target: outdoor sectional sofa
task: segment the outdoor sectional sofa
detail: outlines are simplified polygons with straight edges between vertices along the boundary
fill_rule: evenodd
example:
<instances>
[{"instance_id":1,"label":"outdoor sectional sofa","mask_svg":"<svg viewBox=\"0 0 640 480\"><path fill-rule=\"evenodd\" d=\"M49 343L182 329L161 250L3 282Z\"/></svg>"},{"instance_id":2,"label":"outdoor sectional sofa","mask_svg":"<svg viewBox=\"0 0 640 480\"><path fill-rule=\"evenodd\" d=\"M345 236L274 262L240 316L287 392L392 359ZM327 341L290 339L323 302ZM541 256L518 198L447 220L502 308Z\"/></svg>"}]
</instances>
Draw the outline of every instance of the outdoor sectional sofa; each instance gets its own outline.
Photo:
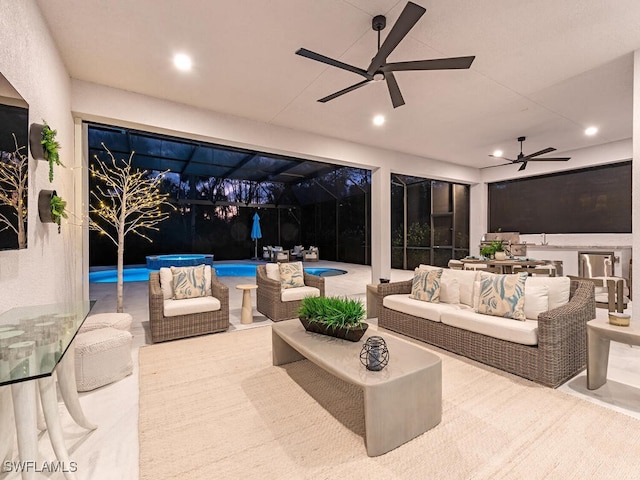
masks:
<instances>
[{"instance_id":1,"label":"outdoor sectional sofa","mask_svg":"<svg viewBox=\"0 0 640 480\"><path fill-rule=\"evenodd\" d=\"M550 387L555 388L584 369L586 365L586 323L595 318L595 296L593 283L565 278L551 279L550 288L559 281L569 287L568 300L564 305L539 313L536 320L521 321L479 314L474 311L471 289L478 288L480 272L458 271L458 275L477 276L470 285L463 277L461 283L467 283L467 293L461 295L460 304L430 303L408 298L412 288L412 280L378 285L378 325L385 328L408 336ZM527 278L527 283L548 282L540 277ZM510 332L501 331L501 325L515 329Z\"/></svg>"}]
</instances>

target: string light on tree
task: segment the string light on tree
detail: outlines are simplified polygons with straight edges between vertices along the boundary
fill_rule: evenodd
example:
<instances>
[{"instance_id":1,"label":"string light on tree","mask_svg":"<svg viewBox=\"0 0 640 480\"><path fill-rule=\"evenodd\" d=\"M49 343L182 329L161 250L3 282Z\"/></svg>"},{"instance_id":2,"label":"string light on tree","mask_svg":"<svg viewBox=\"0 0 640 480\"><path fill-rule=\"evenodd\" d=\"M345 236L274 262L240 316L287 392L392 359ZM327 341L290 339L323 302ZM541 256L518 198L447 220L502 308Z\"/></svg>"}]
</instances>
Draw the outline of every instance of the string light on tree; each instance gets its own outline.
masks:
<instances>
[{"instance_id":1,"label":"string light on tree","mask_svg":"<svg viewBox=\"0 0 640 480\"><path fill-rule=\"evenodd\" d=\"M26 248L27 244L26 230L27 210L28 176L28 157L22 152L26 147L18 147L17 140L14 134L12 134L14 140L15 148L15 152L2 152L2 168L0 168L0 205L5 205L11 208L11 213L0 213L0 232L6 230L13 230L17 236L19 249ZM9 217L15 217L13 220Z\"/></svg>"},{"instance_id":2,"label":"string light on tree","mask_svg":"<svg viewBox=\"0 0 640 480\"><path fill-rule=\"evenodd\" d=\"M145 232L149 230L158 231L157 224L167 219L171 213L161 210L163 204L175 210L174 206L167 200L169 195L160 193L159 187L167 171L151 176L148 171L133 170L132 161L135 152L131 152L128 160L117 161L109 149L102 143L110 159L110 164L101 161L95 156L96 163L91 166L91 176L97 180L98 184L90 193L89 220L89 228L110 239L117 247L117 312L123 312L123 265L125 238L128 234L134 234L152 242Z\"/></svg>"}]
</instances>

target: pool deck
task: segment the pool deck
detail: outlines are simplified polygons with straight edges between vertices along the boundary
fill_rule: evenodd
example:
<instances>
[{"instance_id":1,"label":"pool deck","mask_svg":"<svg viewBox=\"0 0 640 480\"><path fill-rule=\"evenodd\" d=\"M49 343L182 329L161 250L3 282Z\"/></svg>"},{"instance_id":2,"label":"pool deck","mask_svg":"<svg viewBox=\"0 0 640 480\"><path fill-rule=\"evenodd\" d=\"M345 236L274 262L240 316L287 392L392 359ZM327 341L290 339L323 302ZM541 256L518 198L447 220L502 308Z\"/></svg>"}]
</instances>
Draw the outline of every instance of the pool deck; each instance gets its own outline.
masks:
<instances>
[{"instance_id":1,"label":"pool deck","mask_svg":"<svg viewBox=\"0 0 640 480\"><path fill-rule=\"evenodd\" d=\"M361 299L365 304L366 300L366 285L371 282L371 266L328 261L322 261L315 262L305 262L304 266L308 268L335 268L348 271L343 275L325 277L325 283L326 295L344 296ZM151 343L148 319L148 282L124 282L124 310L134 316L134 325L131 330L134 336L134 343L140 346ZM255 310L256 302L256 292L252 290L253 324L241 324L241 317L242 291L235 289L236 285L244 283L255 283L255 277L237 276L218 277L220 281L229 287L230 323L229 331L269 325L273 322ZM91 282L90 287L90 298L96 301L91 313L112 312L116 310L116 283L95 283ZM392 280L402 280L412 278L413 271L393 270L391 276ZM267 262L245 260L213 261L214 266L220 264L248 264L259 265ZM115 268L113 267L99 267L91 269L94 271ZM130 265L129 268L140 267L145 267L145 265Z\"/></svg>"}]
</instances>

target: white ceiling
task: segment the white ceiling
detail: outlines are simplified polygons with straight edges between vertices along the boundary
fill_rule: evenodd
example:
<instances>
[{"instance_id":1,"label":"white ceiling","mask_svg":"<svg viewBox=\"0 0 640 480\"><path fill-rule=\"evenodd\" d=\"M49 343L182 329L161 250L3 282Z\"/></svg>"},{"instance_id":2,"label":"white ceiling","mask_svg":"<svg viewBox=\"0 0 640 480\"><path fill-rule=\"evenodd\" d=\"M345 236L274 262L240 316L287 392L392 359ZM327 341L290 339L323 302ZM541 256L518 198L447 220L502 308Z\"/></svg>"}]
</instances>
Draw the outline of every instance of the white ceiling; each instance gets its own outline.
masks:
<instances>
[{"instance_id":1,"label":"white ceiling","mask_svg":"<svg viewBox=\"0 0 640 480\"><path fill-rule=\"evenodd\" d=\"M274 124L465 165L484 167L501 163L487 156L496 148L502 148L507 156L514 157L519 151L517 136L526 135L525 154L550 146L561 152L631 137L633 50L640 48L640 2L636 0L446 0L416 0L428 11L389 57L389 62L472 55L477 57L470 70L460 70L395 73L407 105L393 110L385 82L374 83L322 105L315 100L362 80L359 76L293 54L300 46L366 69L376 51L377 35L370 27L373 14L387 15L386 35L406 4L406 0L192 0L181 2L150 0L38 0L71 77ZM175 52L186 52L194 59L194 70L187 74L174 70L171 60ZM387 117L384 127L374 127L370 119L379 112ZM597 137L584 137L583 129L592 124L601 128Z\"/></svg>"}]
</instances>

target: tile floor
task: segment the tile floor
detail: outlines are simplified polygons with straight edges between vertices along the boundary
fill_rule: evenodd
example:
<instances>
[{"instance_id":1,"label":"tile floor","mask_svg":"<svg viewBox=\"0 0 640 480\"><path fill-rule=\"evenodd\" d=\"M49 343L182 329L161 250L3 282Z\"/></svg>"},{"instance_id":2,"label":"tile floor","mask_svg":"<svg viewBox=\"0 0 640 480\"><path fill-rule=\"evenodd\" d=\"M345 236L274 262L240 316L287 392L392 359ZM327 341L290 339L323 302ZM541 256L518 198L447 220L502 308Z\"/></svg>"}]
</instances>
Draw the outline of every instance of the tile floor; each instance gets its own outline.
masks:
<instances>
[{"instance_id":1,"label":"tile floor","mask_svg":"<svg viewBox=\"0 0 640 480\"><path fill-rule=\"evenodd\" d=\"M138 349L149 343L147 294L148 286L146 282L125 283L125 310L133 315L133 345L134 371L132 375L118 382L87 393L80 394L81 403L88 418L99 425L98 429L89 433L76 425L69 416L63 404L58 405L71 460L78 464L77 477L82 480L108 480L117 479L136 480L138 476ZM607 384L596 391L587 391L585 371L558 389L640 419L640 348L612 342ZM370 282L370 267L358 265L322 261L310 265L317 267L327 266L347 270L345 275L326 278L326 295L345 295L366 301L366 284ZM254 324L242 325L240 319L242 291L235 289L235 285L247 282L247 277L221 277L222 281L230 287L230 330L259 327L273 323L254 310ZM100 284L92 283L90 287L90 297L97 301L91 313L116 311L115 284ZM40 461L55 459L47 434L42 432L39 439ZM391 274L392 281L411 278L412 271L393 270ZM12 480L20 478L17 473L0 474L0 479ZM64 479L60 472L47 477L53 480ZM597 314L606 318L606 311L598 309ZM251 291L254 308L256 291Z\"/></svg>"}]
</instances>

